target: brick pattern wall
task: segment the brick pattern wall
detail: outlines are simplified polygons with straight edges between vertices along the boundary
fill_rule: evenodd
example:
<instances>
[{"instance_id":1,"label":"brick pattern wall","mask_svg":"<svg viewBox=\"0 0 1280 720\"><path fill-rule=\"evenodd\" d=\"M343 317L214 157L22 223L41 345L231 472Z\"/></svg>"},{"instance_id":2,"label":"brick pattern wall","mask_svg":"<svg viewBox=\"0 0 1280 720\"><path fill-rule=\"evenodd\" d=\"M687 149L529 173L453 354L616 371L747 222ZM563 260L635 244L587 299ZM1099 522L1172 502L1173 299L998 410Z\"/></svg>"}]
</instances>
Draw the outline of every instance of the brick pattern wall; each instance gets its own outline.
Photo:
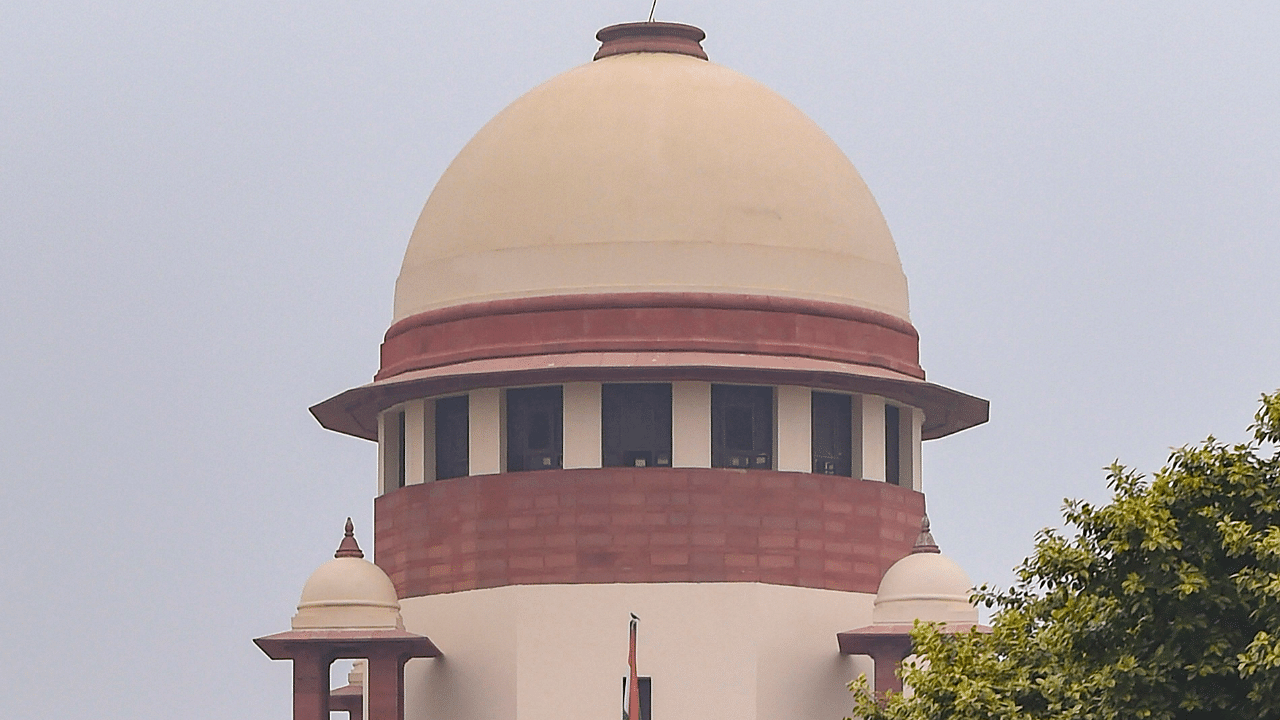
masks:
<instances>
[{"instance_id":1,"label":"brick pattern wall","mask_svg":"<svg viewBox=\"0 0 1280 720\"><path fill-rule=\"evenodd\" d=\"M602 469L552 470L459 478L409 486L375 500L375 561L390 575L401 598L515 584L565 583L754 581L786 585L875 593L884 570L911 550L924 510L923 494L884 483L801 473L717 469L609 468Z\"/></svg>"}]
</instances>

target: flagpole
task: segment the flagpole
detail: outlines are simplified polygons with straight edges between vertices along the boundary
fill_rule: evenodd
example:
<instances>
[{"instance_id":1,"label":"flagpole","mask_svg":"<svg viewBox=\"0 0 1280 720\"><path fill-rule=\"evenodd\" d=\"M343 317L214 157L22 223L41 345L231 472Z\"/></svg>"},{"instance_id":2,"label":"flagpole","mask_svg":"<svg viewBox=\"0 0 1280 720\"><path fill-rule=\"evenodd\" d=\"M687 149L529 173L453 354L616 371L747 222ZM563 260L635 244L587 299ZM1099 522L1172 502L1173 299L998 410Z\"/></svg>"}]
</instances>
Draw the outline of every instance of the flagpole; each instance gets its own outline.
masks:
<instances>
[{"instance_id":1,"label":"flagpole","mask_svg":"<svg viewBox=\"0 0 1280 720\"><path fill-rule=\"evenodd\" d=\"M638 684L637 657L637 634L639 618L632 612L629 627L629 654L628 658L629 670L627 709L623 720L641 720L640 707L640 698Z\"/></svg>"}]
</instances>

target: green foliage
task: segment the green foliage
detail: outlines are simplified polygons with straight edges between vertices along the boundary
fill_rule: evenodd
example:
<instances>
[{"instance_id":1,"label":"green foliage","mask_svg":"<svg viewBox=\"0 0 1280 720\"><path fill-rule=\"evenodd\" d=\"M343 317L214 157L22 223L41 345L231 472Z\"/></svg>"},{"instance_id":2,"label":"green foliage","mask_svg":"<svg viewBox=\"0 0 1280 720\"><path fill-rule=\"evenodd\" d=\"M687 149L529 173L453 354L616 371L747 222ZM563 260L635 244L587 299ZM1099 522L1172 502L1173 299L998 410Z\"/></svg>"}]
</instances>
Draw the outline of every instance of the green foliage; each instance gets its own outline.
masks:
<instances>
[{"instance_id":1,"label":"green foliage","mask_svg":"<svg viewBox=\"0 0 1280 720\"><path fill-rule=\"evenodd\" d=\"M931 625L918 624L913 634L921 663L903 667L903 677L914 693L910 697L894 694L879 704L861 682L854 683L854 716L874 720L1109 720L1113 719L1280 718L1280 490L1280 394L1264 395L1247 444L1228 446L1211 437L1201 444L1174 450L1166 466L1149 481L1116 464L1109 469L1112 502L1101 506L1070 500L1063 511L1072 537L1047 529L1038 535L1033 554L1017 570L1018 581L1006 592L980 587L974 599L994 609L991 634L942 635Z\"/></svg>"}]
</instances>

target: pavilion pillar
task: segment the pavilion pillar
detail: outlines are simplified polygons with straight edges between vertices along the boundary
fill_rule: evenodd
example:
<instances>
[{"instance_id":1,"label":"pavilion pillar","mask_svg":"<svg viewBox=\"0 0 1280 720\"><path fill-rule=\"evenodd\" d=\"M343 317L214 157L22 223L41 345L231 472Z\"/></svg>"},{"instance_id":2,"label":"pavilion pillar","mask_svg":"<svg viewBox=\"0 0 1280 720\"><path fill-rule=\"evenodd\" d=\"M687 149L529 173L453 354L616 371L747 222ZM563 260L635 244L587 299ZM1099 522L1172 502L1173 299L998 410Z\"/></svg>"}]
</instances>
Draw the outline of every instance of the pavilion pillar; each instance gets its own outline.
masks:
<instances>
[{"instance_id":1,"label":"pavilion pillar","mask_svg":"<svg viewBox=\"0 0 1280 720\"><path fill-rule=\"evenodd\" d=\"M841 654L870 656L873 662L872 688L877 697L883 700L888 692L902 693L903 683L897 672L901 664L914 651L910 634L911 626L903 624L862 627L856 630L837 634Z\"/></svg>"},{"instance_id":2,"label":"pavilion pillar","mask_svg":"<svg viewBox=\"0 0 1280 720\"><path fill-rule=\"evenodd\" d=\"M366 680L368 691L368 720L404 720L404 666L408 659L401 649L394 648L376 648L369 653Z\"/></svg>"},{"instance_id":3,"label":"pavilion pillar","mask_svg":"<svg viewBox=\"0 0 1280 720\"><path fill-rule=\"evenodd\" d=\"M310 648L293 656L293 720L328 720L330 684L329 670L333 659L322 648Z\"/></svg>"},{"instance_id":4,"label":"pavilion pillar","mask_svg":"<svg viewBox=\"0 0 1280 720\"><path fill-rule=\"evenodd\" d=\"M871 655L874 664L873 679L873 688L878 698L884 698L888 692L901 693L903 689L903 682L897 671L907 656L888 648L886 648Z\"/></svg>"}]
</instances>

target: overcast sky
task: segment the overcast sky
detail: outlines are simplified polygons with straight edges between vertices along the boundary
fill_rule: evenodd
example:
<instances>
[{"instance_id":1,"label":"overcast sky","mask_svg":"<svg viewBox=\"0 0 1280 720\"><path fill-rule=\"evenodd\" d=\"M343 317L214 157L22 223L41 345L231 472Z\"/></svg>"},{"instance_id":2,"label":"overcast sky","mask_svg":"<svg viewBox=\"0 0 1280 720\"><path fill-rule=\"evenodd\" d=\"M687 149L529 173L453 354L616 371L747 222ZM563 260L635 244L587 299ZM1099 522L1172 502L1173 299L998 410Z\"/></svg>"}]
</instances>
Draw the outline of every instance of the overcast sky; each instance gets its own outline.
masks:
<instances>
[{"instance_id":1,"label":"overcast sky","mask_svg":"<svg viewBox=\"0 0 1280 720\"><path fill-rule=\"evenodd\" d=\"M415 2L6 0L0 13L0 574L0 691L8 717L287 718L290 665L268 661L250 639L287 628L305 577L332 554L347 514L371 548L374 446L321 430L306 407L372 377L403 250L421 207L446 164L486 121L525 90L592 57L598 27L646 17L649 0ZM1273 2L791 2L659 0L658 18L703 26L711 59L764 81L817 121L856 163L881 205L903 258L929 379L991 400L990 424L925 445L925 488L938 542L977 580L1006 584L1040 528L1057 524L1063 497L1107 498L1103 467L1118 458L1149 473L1173 447L1205 438L1242 439L1260 393L1280 387L1280 42L1280 6Z\"/></svg>"}]
</instances>

